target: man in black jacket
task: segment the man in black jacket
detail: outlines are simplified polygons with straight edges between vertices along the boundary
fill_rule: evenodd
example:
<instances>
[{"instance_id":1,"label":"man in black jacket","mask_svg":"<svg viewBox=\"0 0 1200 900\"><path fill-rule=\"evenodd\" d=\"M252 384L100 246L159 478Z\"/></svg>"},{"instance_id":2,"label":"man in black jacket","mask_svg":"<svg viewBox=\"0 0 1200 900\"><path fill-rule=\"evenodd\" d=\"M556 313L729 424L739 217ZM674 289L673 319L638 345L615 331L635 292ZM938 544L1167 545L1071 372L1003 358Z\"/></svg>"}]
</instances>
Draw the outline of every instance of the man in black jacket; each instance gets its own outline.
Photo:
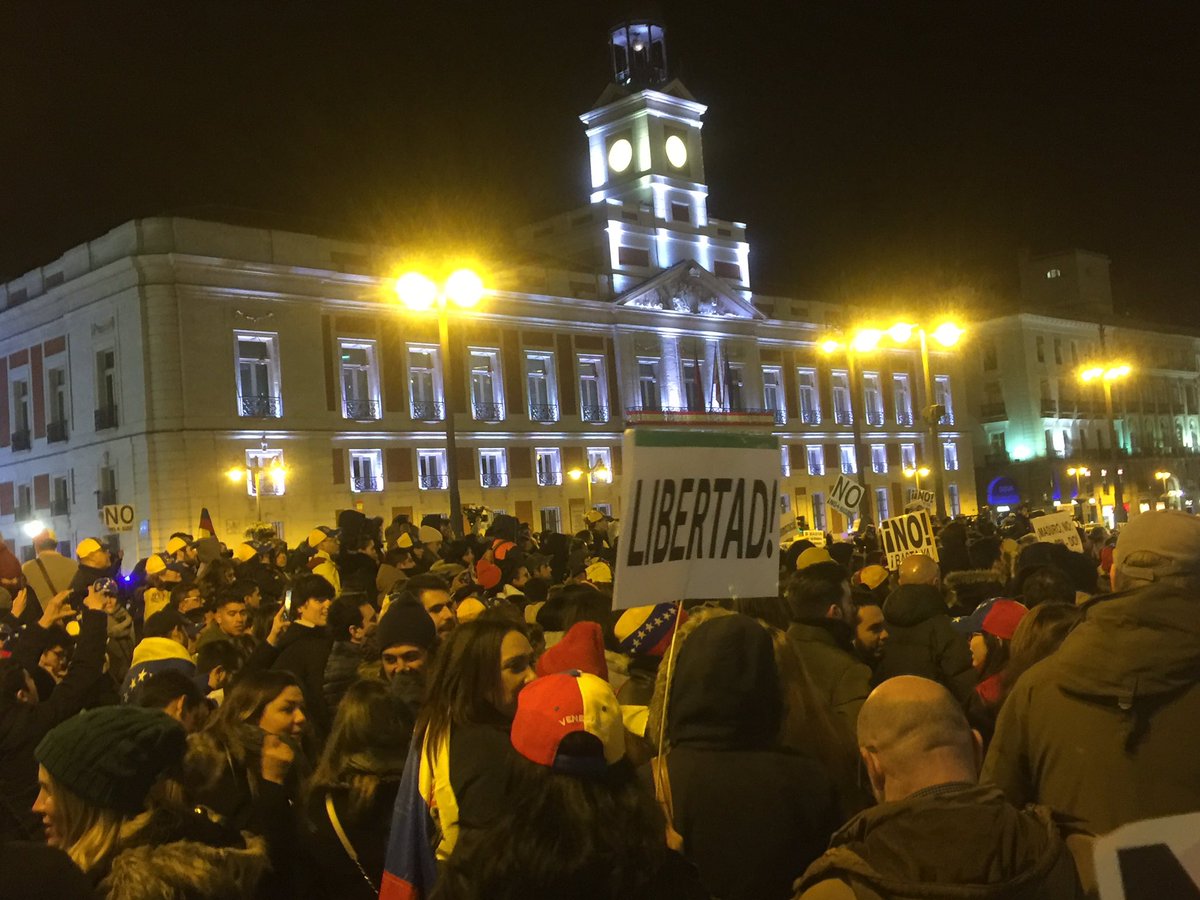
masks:
<instances>
[{"instance_id":1,"label":"man in black jacket","mask_svg":"<svg viewBox=\"0 0 1200 900\"><path fill-rule=\"evenodd\" d=\"M77 545L76 553L79 563L79 567L69 587L68 604L75 608L79 608L94 582L99 579L113 577L113 561L109 550L97 538L85 538Z\"/></svg>"},{"instance_id":2,"label":"man in black jacket","mask_svg":"<svg viewBox=\"0 0 1200 900\"><path fill-rule=\"evenodd\" d=\"M306 712L319 742L328 735L332 717L324 696L324 673L333 642L326 629L331 604L335 594L334 586L321 576L311 574L301 576L292 584L290 612L292 624L280 640L279 654L272 668L291 672L299 680L305 699Z\"/></svg>"}]
</instances>

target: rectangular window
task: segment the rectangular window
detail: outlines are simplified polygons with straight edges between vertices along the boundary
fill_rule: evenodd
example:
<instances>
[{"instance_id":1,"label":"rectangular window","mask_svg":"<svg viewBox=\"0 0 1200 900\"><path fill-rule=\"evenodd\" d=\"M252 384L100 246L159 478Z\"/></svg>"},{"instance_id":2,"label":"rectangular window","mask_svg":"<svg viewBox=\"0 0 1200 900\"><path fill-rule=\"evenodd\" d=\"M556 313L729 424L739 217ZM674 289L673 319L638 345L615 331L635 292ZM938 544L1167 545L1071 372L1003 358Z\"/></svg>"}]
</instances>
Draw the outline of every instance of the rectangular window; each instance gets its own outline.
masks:
<instances>
[{"instance_id":1,"label":"rectangular window","mask_svg":"<svg viewBox=\"0 0 1200 900\"><path fill-rule=\"evenodd\" d=\"M374 342L340 341L340 365L344 418L355 421L372 421L380 418L379 381Z\"/></svg>"},{"instance_id":2,"label":"rectangular window","mask_svg":"<svg viewBox=\"0 0 1200 900\"><path fill-rule=\"evenodd\" d=\"M1056 364L1061 365L1063 360L1062 349L1062 340L1057 337L1053 339L1053 346L1055 362Z\"/></svg>"},{"instance_id":3,"label":"rectangular window","mask_svg":"<svg viewBox=\"0 0 1200 900\"><path fill-rule=\"evenodd\" d=\"M807 470L809 475L822 476L825 474L825 463L824 450L821 445L809 446L806 448Z\"/></svg>"},{"instance_id":4,"label":"rectangular window","mask_svg":"<svg viewBox=\"0 0 1200 900\"><path fill-rule=\"evenodd\" d=\"M539 510L542 533L561 533L561 507L544 507Z\"/></svg>"},{"instance_id":5,"label":"rectangular window","mask_svg":"<svg viewBox=\"0 0 1200 900\"><path fill-rule=\"evenodd\" d=\"M47 370L49 413L51 425L57 424L65 426L69 416L68 384L65 368L57 367Z\"/></svg>"},{"instance_id":6,"label":"rectangular window","mask_svg":"<svg viewBox=\"0 0 1200 900\"><path fill-rule=\"evenodd\" d=\"M957 484L952 483L948 485L949 507L950 515L954 517L961 515L961 505L959 488Z\"/></svg>"},{"instance_id":7,"label":"rectangular window","mask_svg":"<svg viewBox=\"0 0 1200 900\"><path fill-rule=\"evenodd\" d=\"M691 219L691 210L689 204L674 202L671 205L671 217L673 221L685 223L690 223Z\"/></svg>"},{"instance_id":8,"label":"rectangular window","mask_svg":"<svg viewBox=\"0 0 1200 900\"><path fill-rule=\"evenodd\" d=\"M646 249L623 246L618 248L618 264L623 267L631 266L636 267L649 267L650 263L650 258L649 251Z\"/></svg>"},{"instance_id":9,"label":"rectangular window","mask_svg":"<svg viewBox=\"0 0 1200 900\"><path fill-rule=\"evenodd\" d=\"M498 350L473 348L469 351L470 385L473 418L480 421L499 421L504 420L503 389Z\"/></svg>"},{"instance_id":10,"label":"rectangular window","mask_svg":"<svg viewBox=\"0 0 1200 900\"><path fill-rule=\"evenodd\" d=\"M580 412L582 421L590 423L606 423L609 419L605 363L603 357L593 356L582 356L578 358L577 369L580 397Z\"/></svg>"},{"instance_id":11,"label":"rectangular window","mask_svg":"<svg viewBox=\"0 0 1200 900\"><path fill-rule=\"evenodd\" d=\"M702 372L703 368L701 361L696 359L683 359L681 363L681 379L684 391L685 410L696 412L705 410L703 376Z\"/></svg>"},{"instance_id":12,"label":"rectangular window","mask_svg":"<svg viewBox=\"0 0 1200 900\"><path fill-rule=\"evenodd\" d=\"M865 372L862 374L864 398L864 414L867 425L882 426L884 417L883 399L879 373Z\"/></svg>"},{"instance_id":13,"label":"rectangular window","mask_svg":"<svg viewBox=\"0 0 1200 900\"><path fill-rule=\"evenodd\" d=\"M561 454L559 448L535 448L535 463L537 483L541 486L562 485L562 475Z\"/></svg>"},{"instance_id":14,"label":"rectangular window","mask_svg":"<svg viewBox=\"0 0 1200 900\"><path fill-rule=\"evenodd\" d=\"M97 508L117 503L117 473L114 466L100 466L98 474Z\"/></svg>"},{"instance_id":15,"label":"rectangular window","mask_svg":"<svg viewBox=\"0 0 1200 900\"><path fill-rule=\"evenodd\" d=\"M236 332L235 336L237 359L237 383L239 415L252 418L278 418L282 416L277 345L277 335L268 333L250 333Z\"/></svg>"},{"instance_id":16,"label":"rectangular window","mask_svg":"<svg viewBox=\"0 0 1200 900\"><path fill-rule=\"evenodd\" d=\"M351 476L351 488L354 493L367 492L383 492L383 463L381 450L350 450Z\"/></svg>"},{"instance_id":17,"label":"rectangular window","mask_svg":"<svg viewBox=\"0 0 1200 900\"><path fill-rule=\"evenodd\" d=\"M934 391L935 397L935 404L944 407L943 414L939 420L941 425L952 425L955 421L954 405L949 376L939 374L935 379Z\"/></svg>"},{"instance_id":18,"label":"rectangular window","mask_svg":"<svg viewBox=\"0 0 1200 900\"><path fill-rule=\"evenodd\" d=\"M723 278L741 282L741 269L738 263L721 260L714 260L712 269L713 274Z\"/></svg>"},{"instance_id":19,"label":"rectangular window","mask_svg":"<svg viewBox=\"0 0 1200 900\"><path fill-rule=\"evenodd\" d=\"M479 474L481 486L485 488L495 488L506 487L508 483L507 454L505 449L499 448L495 449L479 449Z\"/></svg>"},{"instance_id":20,"label":"rectangular window","mask_svg":"<svg viewBox=\"0 0 1200 900\"><path fill-rule=\"evenodd\" d=\"M659 358L652 358L640 357L638 361L638 401L640 409L648 411L661 411L660 369L661 365Z\"/></svg>"},{"instance_id":21,"label":"rectangular window","mask_svg":"<svg viewBox=\"0 0 1200 900\"><path fill-rule=\"evenodd\" d=\"M553 353L527 353L525 358L526 366L526 378L529 406L529 416L531 421L546 423L558 422L559 416L557 389Z\"/></svg>"},{"instance_id":22,"label":"rectangular window","mask_svg":"<svg viewBox=\"0 0 1200 900\"><path fill-rule=\"evenodd\" d=\"M586 451L587 465L593 483L611 483L613 479L611 459L611 449L607 447L587 447Z\"/></svg>"},{"instance_id":23,"label":"rectangular window","mask_svg":"<svg viewBox=\"0 0 1200 900\"><path fill-rule=\"evenodd\" d=\"M878 522L890 517L889 497L887 488L876 488L874 492L875 496L875 505L876 521Z\"/></svg>"},{"instance_id":24,"label":"rectangular window","mask_svg":"<svg viewBox=\"0 0 1200 900\"><path fill-rule=\"evenodd\" d=\"M416 421L440 421L444 418L443 383L440 361L439 348L432 346L409 344L407 348L408 372L411 418Z\"/></svg>"},{"instance_id":25,"label":"rectangular window","mask_svg":"<svg viewBox=\"0 0 1200 900\"><path fill-rule=\"evenodd\" d=\"M764 408L774 414L775 424L782 425L786 423L786 406L782 376L782 370L778 367L764 367L762 372L764 396Z\"/></svg>"},{"instance_id":26,"label":"rectangular window","mask_svg":"<svg viewBox=\"0 0 1200 900\"><path fill-rule=\"evenodd\" d=\"M886 446L882 444L872 444L870 449L872 472L876 474L887 474L888 468Z\"/></svg>"},{"instance_id":27,"label":"rectangular window","mask_svg":"<svg viewBox=\"0 0 1200 900\"><path fill-rule=\"evenodd\" d=\"M791 473L790 454L788 445L780 445L781 459L781 472L783 477L789 477Z\"/></svg>"},{"instance_id":28,"label":"rectangular window","mask_svg":"<svg viewBox=\"0 0 1200 900\"><path fill-rule=\"evenodd\" d=\"M902 469L915 469L917 466L917 460L916 445L912 443L904 443L900 445L901 455L901 465Z\"/></svg>"},{"instance_id":29,"label":"rectangular window","mask_svg":"<svg viewBox=\"0 0 1200 900\"><path fill-rule=\"evenodd\" d=\"M25 380L17 380L12 382L12 417L14 434L23 434L27 435L30 430L30 398L29 383Z\"/></svg>"},{"instance_id":30,"label":"rectangular window","mask_svg":"<svg viewBox=\"0 0 1200 900\"><path fill-rule=\"evenodd\" d=\"M1036 354L1036 358L1039 363L1045 363L1045 340L1043 336L1037 336L1035 342Z\"/></svg>"},{"instance_id":31,"label":"rectangular window","mask_svg":"<svg viewBox=\"0 0 1200 900\"><path fill-rule=\"evenodd\" d=\"M19 484L16 489L16 499L15 516L18 521L26 520L32 518L32 491L30 486L26 484Z\"/></svg>"},{"instance_id":32,"label":"rectangular window","mask_svg":"<svg viewBox=\"0 0 1200 900\"><path fill-rule=\"evenodd\" d=\"M800 419L803 424L814 425L821 424L821 406L817 380L817 373L815 369L797 369Z\"/></svg>"},{"instance_id":33,"label":"rectangular window","mask_svg":"<svg viewBox=\"0 0 1200 900\"><path fill-rule=\"evenodd\" d=\"M912 397L908 373L893 373L893 396L895 409L896 425L911 426L913 421Z\"/></svg>"},{"instance_id":34,"label":"rectangular window","mask_svg":"<svg viewBox=\"0 0 1200 900\"><path fill-rule=\"evenodd\" d=\"M948 471L956 471L959 467L957 445L955 442L945 442L943 445L943 456L944 468Z\"/></svg>"},{"instance_id":35,"label":"rectangular window","mask_svg":"<svg viewBox=\"0 0 1200 900\"><path fill-rule=\"evenodd\" d=\"M98 410L115 410L118 402L118 392L115 356L115 350L110 348L96 351L96 401Z\"/></svg>"},{"instance_id":36,"label":"rectangular window","mask_svg":"<svg viewBox=\"0 0 1200 900\"><path fill-rule=\"evenodd\" d=\"M245 450L246 471L247 473L246 484L248 496L255 496L256 490L263 496L284 496L286 484L286 471L284 465L283 449L270 449L266 450Z\"/></svg>"},{"instance_id":37,"label":"rectangular window","mask_svg":"<svg viewBox=\"0 0 1200 900\"><path fill-rule=\"evenodd\" d=\"M856 448L852 445L840 445L839 450L840 468L841 474L855 474L857 471Z\"/></svg>"},{"instance_id":38,"label":"rectangular window","mask_svg":"<svg viewBox=\"0 0 1200 900\"><path fill-rule=\"evenodd\" d=\"M69 485L67 477L54 477L52 485L52 489L51 514L57 516L68 515L70 510L69 507Z\"/></svg>"},{"instance_id":39,"label":"rectangular window","mask_svg":"<svg viewBox=\"0 0 1200 900\"><path fill-rule=\"evenodd\" d=\"M842 425L848 425L853 423L852 409L848 373L843 370L836 370L831 373L832 394L835 422Z\"/></svg>"},{"instance_id":40,"label":"rectangular window","mask_svg":"<svg viewBox=\"0 0 1200 900\"><path fill-rule=\"evenodd\" d=\"M825 531L827 527L827 521L825 497L822 492L815 492L812 496L813 528L816 530Z\"/></svg>"},{"instance_id":41,"label":"rectangular window","mask_svg":"<svg viewBox=\"0 0 1200 900\"><path fill-rule=\"evenodd\" d=\"M423 490L447 489L448 483L445 449L420 449L417 451L418 457L418 466L419 488Z\"/></svg>"}]
</instances>

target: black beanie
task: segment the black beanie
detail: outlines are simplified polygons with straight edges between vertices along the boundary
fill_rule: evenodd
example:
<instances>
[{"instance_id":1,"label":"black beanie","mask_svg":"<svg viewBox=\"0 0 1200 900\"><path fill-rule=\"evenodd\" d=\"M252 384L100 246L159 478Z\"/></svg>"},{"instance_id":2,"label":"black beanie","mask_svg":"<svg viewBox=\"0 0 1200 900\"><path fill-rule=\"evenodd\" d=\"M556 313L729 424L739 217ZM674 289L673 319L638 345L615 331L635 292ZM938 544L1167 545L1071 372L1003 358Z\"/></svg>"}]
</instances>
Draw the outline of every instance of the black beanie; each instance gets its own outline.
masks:
<instances>
[{"instance_id":1,"label":"black beanie","mask_svg":"<svg viewBox=\"0 0 1200 900\"><path fill-rule=\"evenodd\" d=\"M35 750L37 760L57 782L91 805L130 814L143 812L147 792L164 772L182 761L186 748L186 734L181 724L160 710L129 706L103 706L71 717L47 733Z\"/></svg>"},{"instance_id":2,"label":"black beanie","mask_svg":"<svg viewBox=\"0 0 1200 900\"><path fill-rule=\"evenodd\" d=\"M423 605L413 600L402 599L391 604L378 623L376 634L381 652L397 645L404 644L416 646L426 650L431 650L436 640L436 630L433 622Z\"/></svg>"}]
</instances>

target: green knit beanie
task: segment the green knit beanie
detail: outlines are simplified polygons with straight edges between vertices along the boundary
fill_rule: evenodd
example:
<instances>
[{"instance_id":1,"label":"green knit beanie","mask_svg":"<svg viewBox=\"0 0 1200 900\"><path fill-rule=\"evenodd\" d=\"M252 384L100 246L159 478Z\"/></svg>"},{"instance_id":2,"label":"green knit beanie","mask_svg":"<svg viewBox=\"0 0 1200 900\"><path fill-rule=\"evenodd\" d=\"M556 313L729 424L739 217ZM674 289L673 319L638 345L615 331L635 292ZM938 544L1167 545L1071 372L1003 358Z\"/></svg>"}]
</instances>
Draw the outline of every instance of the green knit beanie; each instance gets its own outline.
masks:
<instances>
[{"instance_id":1,"label":"green knit beanie","mask_svg":"<svg viewBox=\"0 0 1200 900\"><path fill-rule=\"evenodd\" d=\"M104 706L78 714L49 731L35 749L36 759L58 783L92 805L134 815L142 811L150 788L167 769L180 763L186 750L186 735L181 725L162 711L129 706Z\"/></svg>"}]
</instances>

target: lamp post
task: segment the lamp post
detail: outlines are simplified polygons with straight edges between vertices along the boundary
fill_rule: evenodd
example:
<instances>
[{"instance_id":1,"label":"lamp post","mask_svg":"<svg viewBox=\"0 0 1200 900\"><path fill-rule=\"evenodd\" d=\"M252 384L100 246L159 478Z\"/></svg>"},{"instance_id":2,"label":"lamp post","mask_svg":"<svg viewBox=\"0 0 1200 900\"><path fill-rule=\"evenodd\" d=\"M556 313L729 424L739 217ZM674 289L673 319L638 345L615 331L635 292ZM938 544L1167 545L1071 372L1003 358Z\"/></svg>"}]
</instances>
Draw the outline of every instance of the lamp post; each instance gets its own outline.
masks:
<instances>
[{"instance_id":1,"label":"lamp post","mask_svg":"<svg viewBox=\"0 0 1200 900\"><path fill-rule=\"evenodd\" d=\"M1068 467L1067 472L1068 476L1073 476L1075 481L1075 490L1074 503L1079 506L1079 516L1081 523L1085 519L1082 502L1079 498L1080 492L1080 476L1090 477L1091 473L1090 469L1083 467Z\"/></svg>"},{"instance_id":2,"label":"lamp post","mask_svg":"<svg viewBox=\"0 0 1200 900\"><path fill-rule=\"evenodd\" d=\"M586 473L587 500L588 510L593 509L592 488L593 481L598 480L611 484L612 472L601 460L586 469L574 467L567 471L567 475L574 481L579 481Z\"/></svg>"},{"instance_id":3,"label":"lamp post","mask_svg":"<svg viewBox=\"0 0 1200 900\"><path fill-rule=\"evenodd\" d=\"M917 494L917 498L919 501L921 478L928 476L931 471L929 467L921 466L922 467L904 468L902 471L906 478L913 478L915 483L915 490Z\"/></svg>"},{"instance_id":4,"label":"lamp post","mask_svg":"<svg viewBox=\"0 0 1200 900\"><path fill-rule=\"evenodd\" d=\"M859 358L860 354L872 352L878 345L882 332L876 329L861 329L844 342L831 337L822 343L822 349L828 356L844 349L846 361L850 398L850 414L855 460L856 480L862 495L859 511L860 520L865 521L871 514L873 498L867 488L864 465L869 456L863 452L862 428L863 414L861 410L863 402Z\"/></svg>"},{"instance_id":5,"label":"lamp post","mask_svg":"<svg viewBox=\"0 0 1200 900\"><path fill-rule=\"evenodd\" d=\"M1111 468L1113 476L1114 510L1113 508L1114 524L1126 522L1123 498L1122 471L1119 465L1118 436L1113 408L1112 391L1113 382L1128 377L1132 371L1131 366L1125 363L1110 363L1088 367L1080 371L1078 377L1084 383L1089 384L1099 380L1103 386L1106 414L1110 432Z\"/></svg>"},{"instance_id":6,"label":"lamp post","mask_svg":"<svg viewBox=\"0 0 1200 900\"><path fill-rule=\"evenodd\" d=\"M442 285L420 272L409 272L397 279L395 289L398 299L409 309L420 313L435 308L438 318L439 341L443 372L448 374L453 371L450 361L449 308L451 304L463 309L474 307L483 298L484 288L481 277L470 269L458 269L450 274ZM463 537L463 517L457 467L455 412L456 391L453 378L445 378L447 384L445 410L446 469L449 497L451 533L457 538Z\"/></svg>"},{"instance_id":7,"label":"lamp post","mask_svg":"<svg viewBox=\"0 0 1200 900\"><path fill-rule=\"evenodd\" d=\"M1171 472L1159 470L1154 473L1154 477L1162 483L1163 493L1166 508L1170 508L1170 496L1167 483L1171 476Z\"/></svg>"},{"instance_id":8,"label":"lamp post","mask_svg":"<svg viewBox=\"0 0 1200 900\"><path fill-rule=\"evenodd\" d=\"M262 504L261 500L263 480L266 477L270 478L275 488L275 494L282 493L287 472L286 468L279 458L274 456L269 463L263 464L270 446L264 436L260 445L261 454L253 460L252 464L246 467L235 466L226 471L226 475L233 484L248 480L255 498L255 522L262 522Z\"/></svg>"}]
</instances>

